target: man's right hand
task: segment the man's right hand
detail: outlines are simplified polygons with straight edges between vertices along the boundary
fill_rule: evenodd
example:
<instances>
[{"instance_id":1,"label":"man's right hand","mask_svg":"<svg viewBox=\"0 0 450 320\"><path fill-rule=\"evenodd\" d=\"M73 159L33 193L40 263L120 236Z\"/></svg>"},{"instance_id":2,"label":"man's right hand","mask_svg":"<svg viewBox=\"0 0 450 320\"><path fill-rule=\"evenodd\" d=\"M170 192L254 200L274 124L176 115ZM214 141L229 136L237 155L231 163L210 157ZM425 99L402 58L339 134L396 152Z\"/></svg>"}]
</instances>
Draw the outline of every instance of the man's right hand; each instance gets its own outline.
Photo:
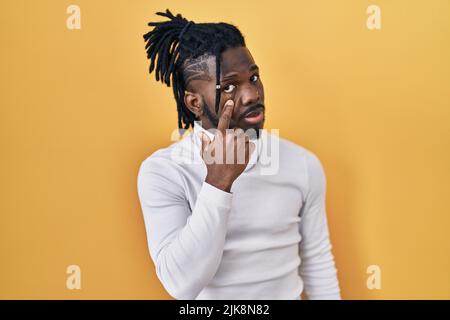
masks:
<instances>
[{"instance_id":1,"label":"man's right hand","mask_svg":"<svg viewBox=\"0 0 450 320\"><path fill-rule=\"evenodd\" d=\"M234 103L232 100L228 100L225 104L224 108L219 120L218 126L212 142L206 134L201 133L201 155L207 167L207 175L204 181L224 191L229 192L232 184L245 169L249 161L250 156L255 148L255 144L249 140L249 136L240 128L233 129L229 129L230 121L233 113Z\"/></svg>"}]
</instances>

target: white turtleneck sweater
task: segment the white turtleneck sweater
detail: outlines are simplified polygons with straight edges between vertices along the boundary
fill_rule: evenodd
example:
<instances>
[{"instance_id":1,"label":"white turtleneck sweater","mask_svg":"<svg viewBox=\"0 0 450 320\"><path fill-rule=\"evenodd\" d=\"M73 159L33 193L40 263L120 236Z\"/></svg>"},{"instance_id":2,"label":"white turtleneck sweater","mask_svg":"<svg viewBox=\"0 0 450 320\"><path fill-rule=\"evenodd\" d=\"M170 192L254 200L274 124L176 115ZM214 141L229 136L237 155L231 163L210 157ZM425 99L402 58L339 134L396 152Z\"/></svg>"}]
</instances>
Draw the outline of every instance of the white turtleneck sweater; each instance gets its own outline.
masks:
<instances>
[{"instance_id":1,"label":"white turtleneck sweater","mask_svg":"<svg viewBox=\"0 0 450 320\"><path fill-rule=\"evenodd\" d=\"M201 141L197 134L200 130L212 136L196 121L193 131L181 140L155 152L141 163L138 175L138 192L144 218L150 255L155 265L157 275L167 292L176 299L298 299L304 289L308 299L340 299L340 293L335 265L329 238L325 205L326 180L321 163L313 153L266 130L262 130L261 138L252 141L257 145L245 170L234 182L230 194L205 182L207 171L200 154Z\"/></svg>"}]
</instances>

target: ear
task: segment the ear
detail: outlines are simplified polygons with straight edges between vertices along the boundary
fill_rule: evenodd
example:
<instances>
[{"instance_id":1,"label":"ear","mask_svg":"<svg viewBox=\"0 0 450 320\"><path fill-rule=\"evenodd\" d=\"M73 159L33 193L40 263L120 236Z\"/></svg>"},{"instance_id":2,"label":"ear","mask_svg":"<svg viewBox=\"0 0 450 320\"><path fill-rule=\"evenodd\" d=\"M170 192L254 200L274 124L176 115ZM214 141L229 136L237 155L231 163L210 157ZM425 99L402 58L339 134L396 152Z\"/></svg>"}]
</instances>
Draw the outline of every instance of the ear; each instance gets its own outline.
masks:
<instances>
[{"instance_id":1,"label":"ear","mask_svg":"<svg viewBox=\"0 0 450 320\"><path fill-rule=\"evenodd\" d=\"M202 97L200 94L188 91L186 91L184 97L184 102L187 108L198 118L202 115L203 111L202 107L203 105Z\"/></svg>"}]
</instances>

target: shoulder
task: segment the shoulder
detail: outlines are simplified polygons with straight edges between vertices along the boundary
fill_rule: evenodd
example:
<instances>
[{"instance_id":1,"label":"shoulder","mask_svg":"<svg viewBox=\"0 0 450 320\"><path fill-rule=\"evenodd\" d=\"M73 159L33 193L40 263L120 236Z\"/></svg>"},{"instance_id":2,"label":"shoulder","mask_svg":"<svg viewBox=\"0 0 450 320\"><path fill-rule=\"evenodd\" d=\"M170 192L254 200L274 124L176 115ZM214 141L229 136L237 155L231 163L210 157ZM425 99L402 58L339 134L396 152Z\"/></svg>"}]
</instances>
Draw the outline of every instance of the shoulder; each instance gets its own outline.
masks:
<instances>
[{"instance_id":1,"label":"shoulder","mask_svg":"<svg viewBox=\"0 0 450 320\"><path fill-rule=\"evenodd\" d=\"M322 164L317 155L311 150L305 147L287 139L279 136L273 133L267 132L267 144L278 145L280 156L281 157L290 162L301 164L304 168L306 170L314 172L318 170L323 169Z\"/></svg>"},{"instance_id":2,"label":"shoulder","mask_svg":"<svg viewBox=\"0 0 450 320\"><path fill-rule=\"evenodd\" d=\"M278 135L269 133L267 143L269 144L273 141L278 141L279 149L280 164L286 167L292 172L300 172L306 183L307 187L310 191L315 191L320 192L324 190L326 182L324 169L321 161L314 151L287 139L278 136Z\"/></svg>"},{"instance_id":3,"label":"shoulder","mask_svg":"<svg viewBox=\"0 0 450 320\"><path fill-rule=\"evenodd\" d=\"M139 170L139 174L151 171L158 171L163 170L162 172L167 171L165 170L171 171L179 169L179 162L177 157L190 146L191 140L191 135L189 135L184 138L178 141L172 143L168 146L157 150L152 153L143 160L140 165Z\"/></svg>"},{"instance_id":4,"label":"shoulder","mask_svg":"<svg viewBox=\"0 0 450 320\"><path fill-rule=\"evenodd\" d=\"M147 189L152 188L160 190L165 189L172 192L176 191L181 192L183 184L182 167L180 163L177 159L177 155L181 153L189 143L190 137L189 135L181 140L173 143L166 147L158 149L144 159L140 164L137 176L138 189Z\"/></svg>"}]
</instances>

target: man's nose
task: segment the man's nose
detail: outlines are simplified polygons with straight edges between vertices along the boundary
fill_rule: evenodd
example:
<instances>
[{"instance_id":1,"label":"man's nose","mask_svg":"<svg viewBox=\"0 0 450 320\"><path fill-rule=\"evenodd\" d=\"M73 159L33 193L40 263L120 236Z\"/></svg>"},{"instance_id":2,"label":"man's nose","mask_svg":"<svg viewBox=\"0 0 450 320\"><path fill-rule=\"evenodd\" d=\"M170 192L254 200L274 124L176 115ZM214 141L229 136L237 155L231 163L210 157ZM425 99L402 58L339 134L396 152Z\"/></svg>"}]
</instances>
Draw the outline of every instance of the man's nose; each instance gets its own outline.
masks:
<instances>
[{"instance_id":1,"label":"man's nose","mask_svg":"<svg viewBox=\"0 0 450 320\"><path fill-rule=\"evenodd\" d=\"M259 94L258 89L255 85L247 84L249 85L245 85L242 89L241 100L241 104L245 106L249 106L254 104L258 102L260 97Z\"/></svg>"}]
</instances>

